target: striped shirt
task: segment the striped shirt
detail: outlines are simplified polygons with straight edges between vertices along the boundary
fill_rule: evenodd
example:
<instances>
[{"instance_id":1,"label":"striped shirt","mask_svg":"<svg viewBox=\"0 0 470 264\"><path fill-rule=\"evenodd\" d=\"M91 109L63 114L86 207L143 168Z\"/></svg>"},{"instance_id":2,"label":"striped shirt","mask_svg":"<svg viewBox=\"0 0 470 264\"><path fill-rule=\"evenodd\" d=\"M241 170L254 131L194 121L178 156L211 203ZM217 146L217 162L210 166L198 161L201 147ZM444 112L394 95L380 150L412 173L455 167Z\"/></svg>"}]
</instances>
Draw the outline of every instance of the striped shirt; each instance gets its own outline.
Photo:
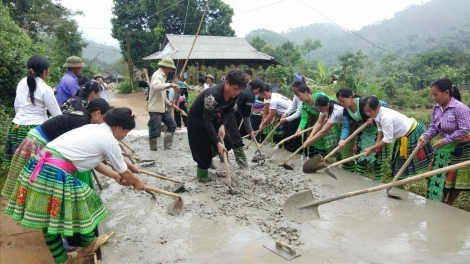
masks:
<instances>
[{"instance_id":1,"label":"striped shirt","mask_svg":"<svg viewBox=\"0 0 470 264\"><path fill-rule=\"evenodd\" d=\"M122 173L127 170L127 166L123 158L119 144L119 143L113 135L111 128L105 123L99 124L101 125L93 124L87 125L70 131L60 136L56 139L46 145L49 148L51 148L57 151L64 157L74 164L79 172L82 172L90 170L96 167L101 161L107 157L117 172Z\"/></svg>"},{"instance_id":2,"label":"striped shirt","mask_svg":"<svg viewBox=\"0 0 470 264\"><path fill-rule=\"evenodd\" d=\"M447 106L443 111L442 108L438 103L433 107L432 112L431 120L429 128L423 135L428 141L435 137L438 133L444 138L442 143L447 144L459 141L466 135L470 132L470 111L469 107L456 99L452 97Z\"/></svg>"}]
</instances>

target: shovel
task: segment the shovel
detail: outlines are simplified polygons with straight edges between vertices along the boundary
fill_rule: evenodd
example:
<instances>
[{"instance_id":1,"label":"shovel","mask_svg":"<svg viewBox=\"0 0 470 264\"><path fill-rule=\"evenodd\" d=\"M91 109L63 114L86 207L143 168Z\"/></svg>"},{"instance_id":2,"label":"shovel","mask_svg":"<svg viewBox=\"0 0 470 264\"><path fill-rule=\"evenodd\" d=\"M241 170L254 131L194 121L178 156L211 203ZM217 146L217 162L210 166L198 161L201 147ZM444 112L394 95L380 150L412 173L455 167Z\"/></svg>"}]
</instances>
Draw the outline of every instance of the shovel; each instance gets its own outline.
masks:
<instances>
[{"instance_id":1,"label":"shovel","mask_svg":"<svg viewBox=\"0 0 470 264\"><path fill-rule=\"evenodd\" d=\"M292 195L292 196L287 199L283 207L283 211L287 218L293 221L300 222L300 223L320 218L318 210L318 206L323 204L342 199L363 194L372 192L405 184L427 178L431 176L458 169L470 166L470 161L460 163L435 170L401 180L373 187L351 192L346 193L320 201L315 201L311 190Z\"/></svg>"},{"instance_id":2,"label":"shovel","mask_svg":"<svg viewBox=\"0 0 470 264\"><path fill-rule=\"evenodd\" d=\"M273 153L278 150L280 146L281 145L285 142L291 139L303 134L312 130L313 128L313 126L311 127L301 131L300 133L292 135L282 140L274 146L273 150L271 152L268 156L271 157L275 154Z\"/></svg>"},{"instance_id":3,"label":"shovel","mask_svg":"<svg viewBox=\"0 0 470 264\"><path fill-rule=\"evenodd\" d=\"M144 170L140 169L139 170L140 172L148 175L156 177L162 179L174 182L175 183L180 184L180 185L174 192L174 193L178 193L185 192L186 190L186 189L183 182L170 178L164 176L159 174Z\"/></svg>"},{"instance_id":4,"label":"shovel","mask_svg":"<svg viewBox=\"0 0 470 264\"><path fill-rule=\"evenodd\" d=\"M239 130L240 130L244 122L244 119L242 119L239 126Z\"/></svg>"},{"instance_id":5,"label":"shovel","mask_svg":"<svg viewBox=\"0 0 470 264\"><path fill-rule=\"evenodd\" d=\"M299 148L292 154L287 158L286 158L284 162L281 166L283 166L285 169L289 170L293 170L293 167L292 166L287 164L288 161L293 157L300 151L305 148L302 146Z\"/></svg>"},{"instance_id":6,"label":"shovel","mask_svg":"<svg viewBox=\"0 0 470 264\"><path fill-rule=\"evenodd\" d=\"M266 137L264 141L261 143L259 147L261 148L267 141L271 136L272 135L273 135L276 130L281 124L279 121L278 123L273 129Z\"/></svg>"},{"instance_id":7,"label":"shovel","mask_svg":"<svg viewBox=\"0 0 470 264\"><path fill-rule=\"evenodd\" d=\"M167 212L170 214L176 215L181 213L183 209L183 206L184 204L182 199L181 196L175 193L169 192L152 187L148 186L145 186L145 191L150 191L154 192L173 197L177 198L179 199L169 204L167 208Z\"/></svg>"},{"instance_id":8,"label":"shovel","mask_svg":"<svg viewBox=\"0 0 470 264\"><path fill-rule=\"evenodd\" d=\"M245 139L249 137L249 135L246 135L241 138L244 139ZM254 132L256 134L260 131L258 130Z\"/></svg>"},{"instance_id":9,"label":"shovel","mask_svg":"<svg viewBox=\"0 0 470 264\"><path fill-rule=\"evenodd\" d=\"M264 162L265 158L265 155L262 154L261 149L258 143L255 138L257 134L256 133L253 139L257 147L257 151L255 151L255 155L252 160L252 162ZM259 153L259 157L256 157L256 153Z\"/></svg>"},{"instance_id":10,"label":"shovel","mask_svg":"<svg viewBox=\"0 0 470 264\"><path fill-rule=\"evenodd\" d=\"M228 160L227 156L227 152L224 152L223 157L224 162L226 170L226 173L227 183L229 187L229 194L235 194L237 193L232 187L231 177ZM219 135L219 139L223 146L224 145L225 147L224 143L223 138L220 136Z\"/></svg>"},{"instance_id":11,"label":"shovel","mask_svg":"<svg viewBox=\"0 0 470 264\"><path fill-rule=\"evenodd\" d=\"M326 167L325 173L334 178L335 179L337 179L335 175L334 174L330 172L330 168L334 167L335 166L349 162L357 159L364 156L364 153L359 153L361 154L358 154L340 161L334 163Z\"/></svg>"},{"instance_id":12,"label":"shovel","mask_svg":"<svg viewBox=\"0 0 470 264\"><path fill-rule=\"evenodd\" d=\"M314 162L318 160L312 159L311 159L305 162L304 166L304 172L308 173L305 170L306 170L310 172L315 172L322 169L327 167L328 166L326 162L328 158L329 158L337 152L342 147L338 146L330 152L325 158L321 158L320 162ZM353 132L344 142L345 144L355 137L364 129L370 124L366 123L365 123L362 125Z\"/></svg>"},{"instance_id":13,"label":"shovel","mask_svg":"<svg viewBox=\"0 0 470 264\"><path fill-rule=\"evenodd\" d=\"M423 146L421 142L418 142L417 146L415 148L403 165L398 172L391 182L394 182L398 180L398 179L406 169L414 157L417 153ZM396 199L400 199L401 198L397 195L392 193L390 193L391 188L387 188L386 191L387 195L392 198Z\"/></svg>"}]
</instances>

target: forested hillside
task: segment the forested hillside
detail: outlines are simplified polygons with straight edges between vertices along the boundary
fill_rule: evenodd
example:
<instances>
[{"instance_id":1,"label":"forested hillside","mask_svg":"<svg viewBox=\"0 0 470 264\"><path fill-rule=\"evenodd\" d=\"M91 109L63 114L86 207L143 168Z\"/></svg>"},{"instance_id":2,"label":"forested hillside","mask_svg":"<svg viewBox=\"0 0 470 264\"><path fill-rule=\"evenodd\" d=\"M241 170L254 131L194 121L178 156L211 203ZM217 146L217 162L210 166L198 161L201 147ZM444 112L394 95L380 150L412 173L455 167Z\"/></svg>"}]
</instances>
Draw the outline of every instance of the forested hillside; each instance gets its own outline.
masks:
<instances>
[{"instance_id":1,"label":"forested hillside","mask_svg":"<svg viewBox=\"0 0 470 264\"><path fill-rule=\"evenodd\" d=\"M363 28L355 32L371 42L392 52L403 58L408 59L421 52L440 50L446 48L450 50L461 49L470 50L470 2L459 0L433 0L425 4L408 6L405 10L395 13L393 18L381 21ZM298 45L302 44L306 38L321 40L323 46L315 50L310 54L314 58L327 63L337 62L337 54L342 54L348 51L356 51L360 49L372 59L379 59L387 55L384 51L370 44L352 33L348 32L333 24L315 24L302 27L294 28L280 34L262 29L255 30L246 36L249 42L255 37L259 37L271 45L276 46L285 39L289 40Z\"/></svg>"}]
</instances>

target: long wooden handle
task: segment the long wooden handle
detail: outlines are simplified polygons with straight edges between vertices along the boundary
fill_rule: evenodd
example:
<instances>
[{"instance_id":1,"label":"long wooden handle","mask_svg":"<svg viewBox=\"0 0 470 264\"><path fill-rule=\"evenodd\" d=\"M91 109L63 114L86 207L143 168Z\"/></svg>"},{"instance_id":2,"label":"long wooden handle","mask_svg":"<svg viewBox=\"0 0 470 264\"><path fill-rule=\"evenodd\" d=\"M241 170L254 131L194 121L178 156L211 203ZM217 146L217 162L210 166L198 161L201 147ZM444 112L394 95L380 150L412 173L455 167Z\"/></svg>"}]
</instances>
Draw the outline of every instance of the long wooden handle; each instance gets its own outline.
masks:
<instances>
[{"instance_id":1,"label":"long wooden handle","mask_svg":"<svg viewBox=\"0 0 470 264\"><path fill-rule=\"evenodd\" d=\"M265 144L270 137L276 130L281 124L279 121L278 123L274 128L266 137L264 141L260 144L260 148Z\"/></svg>"},{"instance_id":2,"label":"long wooden handle","mask_svg":"<svg viewBox=\"0 0 470 264\"><path fill-rule=\"evenodd\" d=\"M91 170L91 171L94 177L95 181L96 181L98 186L100 190L103 190L102 186L98 178L94 169Z\"/></svg>"},{"instance_id":3,"label":"long wooden handle","mask_svg":"<svg viewBox=\"0 0 470 264\"><path fill-rule=\"evenodd\" d=\"M145 185L145 190L147 191L151 191L165 195L181 199L181 196L175 193L165 191L154 187L148 186Z\"/></svg>"},{"instance_id":4,"label":"long wooden handle","mask_svg":"<svg viewBox=\"0 0 470 264\"><path fill-rule=\"evenodd\" d=\"M414 157L417 153L423 146L421 142L418 142L417 146L415 148L398 172L391 182L395 182L402 174L406 169L411 162Z\"/></svg>"},{"instance_id":5,"label":"long wooden handle","mask_svg":"<svg viewBox=\"0 0 470 264\"><path fill-rule=\"evenodd\" d=\"M284 161L284 165L286 163L294 156L305 147L302 146L299 148L292 154Z\"/></svg>"},{"instance_id":6,"label":"long wooden handle","mask_svg":"<svg viewBox=\"0 0 470 264\"><path fill-rule=\"evenodd\" d=\"M341 199L359 195L376 191L393 187L406 184L411 182L416 181L427 178L431 176L458 169L466 167L470 167L470 161L460 163L435 170L404 179L386 184L381 185L356 191L346 193L330 198L320 201L312 203L308 205L300 207L301 208L311 207L316 206L334 201Z\"/></svg>"},{"instance_id":7,"label":"long wooden handle","mask_svg":"<svg viewBox=\"0 0 470 264\"><path fill-rule=\"evenodd\" d=\"M156 177L162 179L170 181L177 183L181 183L180 181L170 178L164 176L159 174L155 173L145 170L139 169L140 172L148 175Z\"/></svg>"},{"instance_id":8,"label":"long wooden handle","mask_svg":"<svg viewBox=\"0 0 470 264\"><path fill-rule=\"evenodd\" d=\"M357 159L361 157L362 156L364 156L364 153L360 153L360 154L355 155L351 157L345 159L334 163L328 166L327 169L331 168L335 166L349 162Z\"/></svg>"},{"instance_id":9,"label":"long wooden handle","mask_svg":"<svg viewBox=\"0 0 470 264\"><path fill-rule=\"evenodd\" d=\"M244 119L242 119L239 126L239 130L240 130L244 122Z\"/></svg>"},{"instance_id":10,"label":"long wooden handle","mask_svg":"<svg viewBox=\"0 0 470 264\"><path fill-rule=\"evenodd\" d=\"M135 152L134 148L133 148L128 144L125 142L121 140L120 143L121 143L134 153Z\"/></svg>"},{"instance_id":11,"label":"long wooden handle","mask_svg":"<svg viewBox=\"0 0 470 264\"><path fill-rule=\"evenodd\" d=\"M241 138L243 139L250 137L248 136L250 135L246 135ZM257 130L253 133L257 134L259 131L260 130Z\"/></svg>"},{"instance_id":12,"label":"long wooden handle","mask_svg":"<svg viewBox=\"0 0 470 264\"><path fill-rule=\"evenodd\" d=\"M369 125L366 121L365 123L358 128L346 139L344 141L345 144L355 137L364 129ZM336 152L342 147L338 146L326 156L322 159L325 160L326 160L336 153Z\"/></svg>"},{"instance_id":13,"label":"long wooden handle","mask_svg":"<svg viewBox=\"0 0 470 264\"><path fill-rule=\"evenodd\" d=\"M224 162L226 171L227 183L228 181L229 188L233 188L231 186L231 178L229 166L227 155L227 152L224 152L223 157ZM223 137L219 136L219 141L220 139L221 144L225 146L224 143Z\"/></svg>"},{"instance_id":14,"label":"long wooden handle","mask_svg":"<svg viewBox=\"0 0 470 264\"><path fill-rule=\"evenodd\" d=\"M285 142L291 139L303 134L312 130L313 129L313 125L312 127L308 128L304 130L303 130L297 134L292 135L282 140L274 146L279 146Z\"/></svg>"}]
</instances>

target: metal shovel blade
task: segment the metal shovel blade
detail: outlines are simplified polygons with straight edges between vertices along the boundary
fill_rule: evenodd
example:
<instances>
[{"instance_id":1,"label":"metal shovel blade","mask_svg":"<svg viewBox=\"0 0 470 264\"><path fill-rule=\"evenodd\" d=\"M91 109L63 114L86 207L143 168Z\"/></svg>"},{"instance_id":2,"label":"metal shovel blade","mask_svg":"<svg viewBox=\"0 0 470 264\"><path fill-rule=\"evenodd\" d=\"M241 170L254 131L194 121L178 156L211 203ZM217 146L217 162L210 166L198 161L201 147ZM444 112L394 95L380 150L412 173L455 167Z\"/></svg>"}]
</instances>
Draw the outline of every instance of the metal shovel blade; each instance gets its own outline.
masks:
<instances>
[{"instance_id":1,"label":"metal shovel blade","mask_svg":"<svg viewBox=\"0 0 470 264\"><path fill-rule=\"evenodd\" d=\"M386 190L386 194L389 195L387 196L393 199L398 199L398 200L402 198L398 195L392 192L390 192L392 188L387 188Z\"/></svg>"},{"instance_id":2,"label":"metal shovel blade","mask_svg":"<svg viewBox=\"0 0 470 264\"><path fill-rule=\"evenodd\" d=\"M317 165L321 163L322 157L319 155L316 156L306 161L303 166L303 172L306 173L313 173L317 171L316 169Z\"/></svg>"},{"instance_id":3,"label":"metal shovel blade","mask_svg":"<svg viewBox=\"0 0 470 264\"><path fill-rule=\"evenodd\" d=\"M262 245L273 252L289 261L299 256L301 254L297 254L295 249L290 245L280 242L272 243L274 242L270 242Z\"/></svg>"},{"instance_id":4,"label":"metal shovel blade","mask_svg":"<svg viewBox=\"0 0 470 264\"><path fill-rule=\"evenodd\" d=\"M301 207L315 202L311 189L306 191L297 193L289 197L284 204L283 211L287 218L293 221L301 223L320 218L318 210L318 206L314 206L302 208Z\"/></svg>"},{"instance_id":5,"label":"metal shovel blade","mask_svg":"<svg viewBox=\"0 0 470 264\"><path fill-rule=\"evenodd\" d=\"M281 166L288 170L293 170L294 168L290 165L289 165L286 163L282 164Z\"/></svg>"},{"instance_id":6,"label":"metal shovel blade","mask_svg":"<svg viewBox=\"0 0 470 264\"><path fill-rule=\"evenodd\" d=\"M170 214L175 215L179 215L183 210L183 200L180 198L175 201L171 203L167 206L167 212Z\"/></svg>"},{"instance_id":7,"label":"metal shovel blade","mask_svg":"<svg viewBox=\"0 0 470 264\"><path fill-rule=\"evenodd\" d=\"M327 168L325 171L325 173L335 179L337 179L337 178L331 171L330 173L330 168Z\"/></svg>"}]
</instances>

